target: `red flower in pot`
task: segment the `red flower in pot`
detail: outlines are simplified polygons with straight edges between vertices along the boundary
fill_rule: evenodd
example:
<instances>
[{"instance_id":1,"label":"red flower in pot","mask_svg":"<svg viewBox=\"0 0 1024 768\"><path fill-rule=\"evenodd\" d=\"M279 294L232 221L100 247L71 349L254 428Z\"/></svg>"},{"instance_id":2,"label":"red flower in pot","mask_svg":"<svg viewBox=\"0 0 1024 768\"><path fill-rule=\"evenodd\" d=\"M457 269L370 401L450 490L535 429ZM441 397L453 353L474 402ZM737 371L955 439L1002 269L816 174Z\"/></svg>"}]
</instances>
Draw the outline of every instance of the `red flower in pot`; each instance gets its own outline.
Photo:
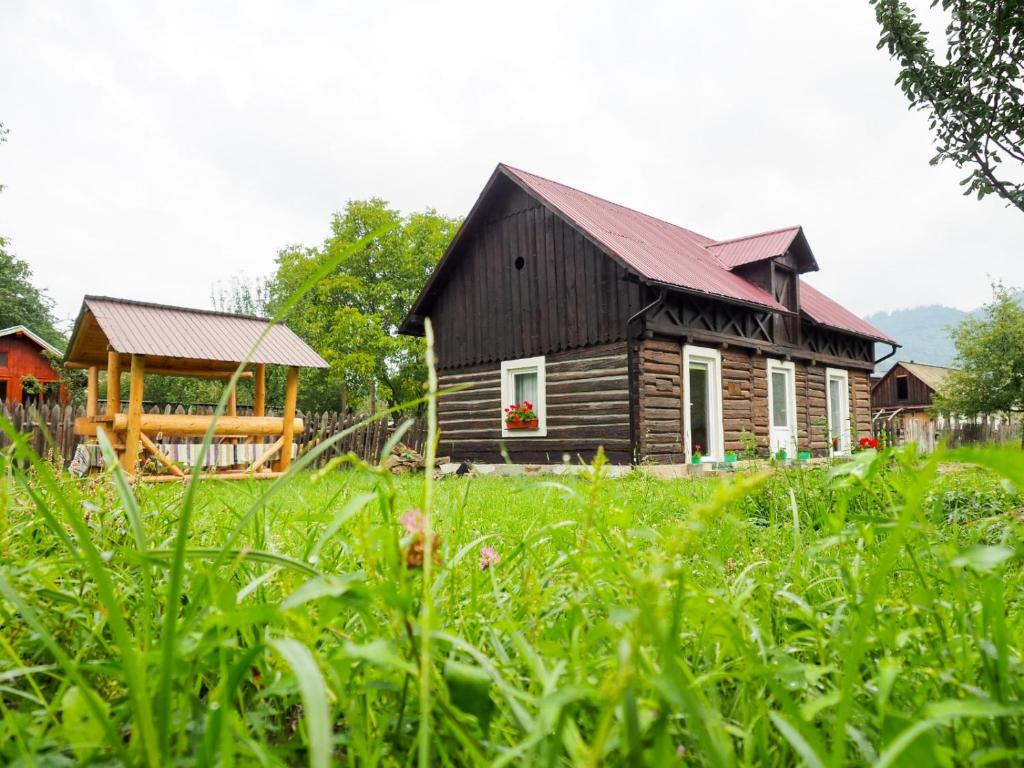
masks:
<instances>
[{"instance_id":1,"label":"red flower in pot","mask_svg":"<svg viewBox=\"0 0 1024 768\"><path fill-rule=\"evenodd\" d=\"M531 402L525 400L521 403L514 403L504 409L505 413L505 420L506 428L510 430L534 430L538 429L539 423L539 419Z\"/></svg>"}]
</instances>

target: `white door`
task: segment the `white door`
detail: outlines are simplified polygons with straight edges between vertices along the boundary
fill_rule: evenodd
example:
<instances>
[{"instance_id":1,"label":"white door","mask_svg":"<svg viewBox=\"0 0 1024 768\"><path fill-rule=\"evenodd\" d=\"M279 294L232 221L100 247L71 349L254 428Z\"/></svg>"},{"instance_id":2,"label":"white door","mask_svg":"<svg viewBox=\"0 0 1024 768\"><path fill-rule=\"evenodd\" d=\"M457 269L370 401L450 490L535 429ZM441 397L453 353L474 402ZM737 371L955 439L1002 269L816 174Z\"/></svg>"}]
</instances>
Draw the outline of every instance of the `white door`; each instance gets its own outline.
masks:
<instances>
[{"instance_id":1,"label":"white door","mask_svg":"<svg viewBox=\"0 0 1024 768\"><path fill-rule=\"evenodd\" d=\"M826 368L828 436L831 442L829 449L833 455L840 455L850 453L849 404L849 384L847 372L842 369Z\"/></svg>"},{"instance_id":2,"label":"white door","mask_svg":"<svg viewBox=\"0 0 1024 768\"><path fill-rule=\"evenodd\" d=\"M769 360L767 365L769 420L769 442L772 456L781 450L786 450L788 458L796 458L797 448L796 444L795 393L795 363Z\"/></svg>"},{"instance_id":3,"label":"white door","mask_svg":"<svg viewBox=\"0 0 1024 768\"><path fill-rule=\"evenodd\" d=\"M724 457L722 411L721 356L717 349L686 345L684 349L684 367L687 373L683 383L687 406L684 415L684 439L688 461L699 452L703 461L722 461Z\"/></svg>"}]
</instances>

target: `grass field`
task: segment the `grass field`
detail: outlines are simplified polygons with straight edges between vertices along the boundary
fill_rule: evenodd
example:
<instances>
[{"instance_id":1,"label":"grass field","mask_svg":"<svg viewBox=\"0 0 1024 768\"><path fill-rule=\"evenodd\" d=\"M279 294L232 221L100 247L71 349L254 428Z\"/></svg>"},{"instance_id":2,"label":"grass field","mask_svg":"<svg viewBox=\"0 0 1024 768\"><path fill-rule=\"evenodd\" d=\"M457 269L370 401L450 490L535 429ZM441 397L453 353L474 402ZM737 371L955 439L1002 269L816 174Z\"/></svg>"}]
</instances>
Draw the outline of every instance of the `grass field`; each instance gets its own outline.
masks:
<instances>
[{"instance_id":1,"label":"grass field","mask_svg":"<svg viewBox=\"0 0 1024 768\"><path fill-rule=\"evenodd\" d=\"M908 453L866 453L838 468L754 473L731 480L658 481L639 474L609 481L599 468L582 478L457 478L433 483L429 521L408 511L425 505L422 478L393 478L370 467L299 473L278 483L203 483L191 499L180 485L119 489L112 478L73 483L40 464L25 471L0 458L0 764L55 766L77 764L162 765L453 765L1011 765L1024 761L1021 661L1021 502L1010 484L1024 485L1024 458L1019 451L978 451L925 460ZM433 529L436 559L422 551Z\"/></svg>"}]
</instances>

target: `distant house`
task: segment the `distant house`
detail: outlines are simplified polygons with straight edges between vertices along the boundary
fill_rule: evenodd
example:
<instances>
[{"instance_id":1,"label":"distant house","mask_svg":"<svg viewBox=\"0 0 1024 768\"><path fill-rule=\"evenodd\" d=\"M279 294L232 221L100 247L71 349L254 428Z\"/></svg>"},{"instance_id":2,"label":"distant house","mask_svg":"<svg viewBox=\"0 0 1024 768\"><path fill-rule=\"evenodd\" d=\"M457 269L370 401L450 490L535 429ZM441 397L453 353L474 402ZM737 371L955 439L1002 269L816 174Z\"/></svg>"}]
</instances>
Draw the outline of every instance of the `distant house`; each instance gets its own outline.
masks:
<instances>
[{"instance_id":1,"label":"distant house","mask_svg":"<svg viewBox=\"0 0 1024 768\"><path fill-rule=\"evenodd\" d=\"M441 387L472 386L440 400L441 452L456 459L499 461L505 453L515 462L560 462L563 456L590 458L600 445L615 462L654 460L663 463L722 459L725 452L753 439L762 453L809 447L820 456L831 451L850 451L850 422L863 432L870 430L870 375L875 341L897 346L893 340L805 282L800 275L819 268L801 226L719 241L500 163L401 326L402 333L423 335L425 317L433 322ZM532 402L537 424L507 424L504 409L525 400Z\"/></svg>"},{"instance_id":2,"label":"distant house","mask_svg":"<svg viewBox=\"0 0 1024 768\"><path fill-rule=\"evenodd\" d=\"M27 403L48 396L59 396L63 401L67 395L61 387L58 373L44 353L48 352L58 358L62 355L61 351L24 326L20 325L0 330L0 402Z\"/></svg>"},{"instance_id":3,"label":"distant house","mask_svg":"<svg viewBox=\"0 0 1024 768\"><path fill-rule=\"evenodd\" d=\"M872 418L875 431L884 429L900 444L915 442L923 450L933 450L937 441L939 428L931 413L933 396L943 385L951 369L946 367L910 362L896 362L889 371L872 385L871 396Z\"/></svg>"}]
</instances>

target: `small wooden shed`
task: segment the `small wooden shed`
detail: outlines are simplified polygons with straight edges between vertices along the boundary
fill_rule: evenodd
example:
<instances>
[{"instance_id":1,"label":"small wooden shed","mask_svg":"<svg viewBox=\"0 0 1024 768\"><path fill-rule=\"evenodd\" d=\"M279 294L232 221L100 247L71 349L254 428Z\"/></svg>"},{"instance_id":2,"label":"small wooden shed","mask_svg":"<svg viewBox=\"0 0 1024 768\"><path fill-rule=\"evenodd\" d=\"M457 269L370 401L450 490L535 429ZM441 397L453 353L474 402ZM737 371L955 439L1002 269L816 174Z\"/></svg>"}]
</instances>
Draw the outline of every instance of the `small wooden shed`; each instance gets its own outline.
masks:
<instances>
[{"instance_id":1,"label":"small wooden shed","mask_svg":"<svg viewBox=\"0 0 1024 768\"><path fill-rule=\"evenodd\" d=\"M194 455L191 444L172 442L177 438L195 438L204 436L214 416L142 413L145 373L230 380L238 365L246 361L244 376L254 378L254 416L237 415L235 392L231 393L226 414L217 419L214 434L217 444L205 460L205 466L222 478L268 477L286 470L294 455L294 433L302 431L302 420L296 416L299 369L303 367L327 368L327 363L290 329L265 318L86 295L64 358L67 367L88 369L87 415L75 421L76 433L94 438L101 429L107 434L126 473L138 474L140 448L152 456L168 473L143 478L156 481L178 479L185 476L179 464L193 464ZM282 365L288 369L282 417L266 416L266 365ZM101 367L108 373L105 409L100 413L98 380ZM131 372L127 408L121 412L121 371ZM97 445L86 461L98 465ZM273 460L271 472L262 468Z\"/></svg>"},{"instance_id":2,"label":"small wooden shed","mask_svg":"<svg viewBox=\"0 0 1024 768\"><path fill-rule=\"evenodd\" d=\"M937 427L933 419L931 410L935 393L944 385L951 368L921 363L900 361L895 363L889 371L872 385L871 398L873 429L877 432L884 429L897 444L915 443L923 450L932 451L937 443Z\"/></svg>"},{"instance_id":3,"label":"small wooden shed","mask_svg":"<svg viewBox=\"0 0 1024 768\"><path fill-rule=\"evenodd\" d=\"M33 397L42 397L49 388L65 403L67 397L66 389L61 386L59 374L47 357L46 352L58 359L62 352L22 324L0 330L0 402L20 403L27 402ZM42 392L29 392L24 386L27 380L33 380L44 387Z\"/></svg>"}]
</instances>

